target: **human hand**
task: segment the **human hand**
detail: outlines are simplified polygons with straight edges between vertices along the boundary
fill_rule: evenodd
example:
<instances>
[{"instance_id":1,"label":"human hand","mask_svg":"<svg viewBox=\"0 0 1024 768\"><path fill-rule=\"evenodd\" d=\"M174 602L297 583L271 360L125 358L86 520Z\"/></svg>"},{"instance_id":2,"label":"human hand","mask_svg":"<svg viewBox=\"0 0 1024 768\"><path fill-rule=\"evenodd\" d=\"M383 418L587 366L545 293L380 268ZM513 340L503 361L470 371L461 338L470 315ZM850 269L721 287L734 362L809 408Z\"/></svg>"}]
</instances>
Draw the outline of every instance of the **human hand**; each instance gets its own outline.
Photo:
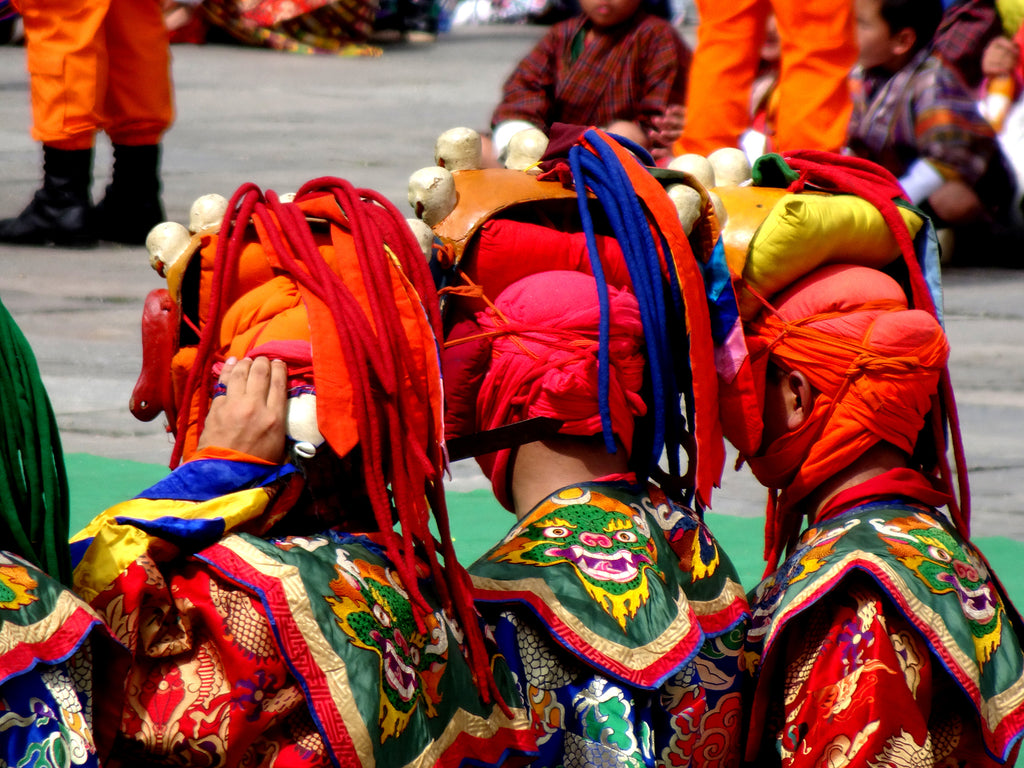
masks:
<instances>
[{"instance_id":1,"label":"human hand","mask_svg":"<svg viewBox=\"0 0 1024 768\"><path fill-rule=\"evenodd\" d=\"M653 128L648 134L652 152L656 159L663 157L670 157L672 152L672 146L681 135L685 121L685 107L678 105L673 105L666 108L665 113L652 119Z\"/></svg>"},{"instance_id":2,"label":"human hand","mask_svg":"<svg viewBox=\"0 0 1024 768\"><path fill-rule=\"evenodd\" d=\"M994 77L1012 74L1019 62L1021 53L1019 46L1007 37L998 37L989 42L983 53L981 63L983 74L987 77Z\"/></svg>"},{"instance_id":3,"label":"human hand","mask_svg":"<svg viewBox=\"0 0 1024 768\"><path fill-rule=\"evenodd\" d=\"M213 399L197 448L216 447L233 450L279 464L284 460L287 413L287 367L283 361L259 357L254 360L246 358L240 361L228 359L221 374L220 382L225 388L225 394Z\"/></svg>"}]
</instances>

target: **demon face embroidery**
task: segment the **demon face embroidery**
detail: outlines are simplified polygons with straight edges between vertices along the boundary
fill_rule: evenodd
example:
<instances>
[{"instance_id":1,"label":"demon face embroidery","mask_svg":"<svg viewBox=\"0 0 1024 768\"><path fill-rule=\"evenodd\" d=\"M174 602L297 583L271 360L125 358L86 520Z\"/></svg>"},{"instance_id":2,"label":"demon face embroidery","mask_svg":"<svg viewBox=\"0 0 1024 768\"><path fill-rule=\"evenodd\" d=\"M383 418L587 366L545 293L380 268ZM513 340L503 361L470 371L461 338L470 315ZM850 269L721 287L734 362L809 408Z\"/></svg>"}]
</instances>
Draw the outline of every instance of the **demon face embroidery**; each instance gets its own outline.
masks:
<instances>
[{"instance_id":1,"label":"demon face embroidery","mask_svg":"<svg viewBox=\"0 0 1024 768\"><path fill-rule=\"evenodd\" d=\"M999 644L1002 624L1002 604L994 590L984 563L940 526L926 518L915 515L891 520L886 525L876 519L871 521L892 553L907 567L936 595L954 594L971 629L978 660L983 664L988 661Z\"/></svg>"},{"instance_id":2,"label":"demon face embroidery","mask_svg":"<svg viewBox=\"0 0 1024 768\"><path fill-rule=\"evenodd\" d=\"M423 706L428 717L436 714L433 702L439 699L438 686L447 662L448 641L447 624L435 614L424 616L425 632L418 631L408 596L394 572L387 568L357 559L349 559L342 550L338 552L337 578L329 583L335 597L325 597L333 612L337 623L355 646L371 651L380 658L380 705L379 720L382 744L387 738L400 736L417 706Z\"/></svg>"},{"instance_id":3,"label":"demon face embroidery","mask_svg":"<svg viewBox=\"0 0 1024 768\"><path fill-rule=\"evenodd\" d=\"M561 563L569 564L589 594L625 630L626 624L649 599L648 570L654 568L657 560L657 548L644 515L625 504L590 489L570 488L563 490L546 500L518 524L491 556L492 560L546 567Z\"/></svg>"}]
</instances>

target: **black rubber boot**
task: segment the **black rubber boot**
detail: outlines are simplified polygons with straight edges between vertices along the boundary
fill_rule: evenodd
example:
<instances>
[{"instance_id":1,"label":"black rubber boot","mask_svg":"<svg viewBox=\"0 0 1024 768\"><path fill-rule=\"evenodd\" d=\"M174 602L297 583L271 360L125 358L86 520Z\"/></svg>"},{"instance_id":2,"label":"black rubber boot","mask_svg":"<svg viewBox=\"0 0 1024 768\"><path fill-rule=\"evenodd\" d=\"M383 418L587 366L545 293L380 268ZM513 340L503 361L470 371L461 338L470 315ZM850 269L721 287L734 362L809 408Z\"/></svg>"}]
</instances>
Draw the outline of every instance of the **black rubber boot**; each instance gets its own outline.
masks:
<instances>
[{"instance_id":1,"label":"black rubber boot","mask_svg":"<svg viewBox=\"0 0 1024 768\"><path fill-rule=\"evenodd\" d=\"M93 149L63 150L44 145L44 178L42 188L36 192L31 202L16 218L0 220L0 242L37 245L90 246L97 242L91 227L91 208L90 193L93 153Z\"/></svg>"},{"instance_id":2,"label":"black rubber boot","mask_svg":"<svg viewBox=\"0 0 1024 768\"><path fill-rule=\"evenodd\" d=\"M166 220L160 196L161 186L159 171L160 159L160 144L136 146L113 144L114 163L111 183L107 186L104 198L97 205L95 211L95 231L100 239L121 243L142 245L153 226Z\"/></svg>"}]
</instances>

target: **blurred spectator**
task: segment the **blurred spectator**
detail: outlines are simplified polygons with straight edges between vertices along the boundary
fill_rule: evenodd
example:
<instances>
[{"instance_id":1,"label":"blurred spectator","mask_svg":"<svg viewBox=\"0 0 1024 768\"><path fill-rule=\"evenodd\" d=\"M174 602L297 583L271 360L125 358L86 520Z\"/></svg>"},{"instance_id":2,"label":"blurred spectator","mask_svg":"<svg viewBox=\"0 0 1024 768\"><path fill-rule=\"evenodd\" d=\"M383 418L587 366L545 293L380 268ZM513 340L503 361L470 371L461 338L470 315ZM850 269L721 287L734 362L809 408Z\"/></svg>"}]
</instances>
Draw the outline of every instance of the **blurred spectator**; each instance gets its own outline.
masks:
<instances>
[{"instance_id":1,"label":"blurred spectator","mask_svg":"<svg viewBox=\"0 0 1024 768\"><path fill-rule=\"evenodd\" d=\"M159 0L19 0L24 26L32 108L32 137L43 144L43 185L18 216L0 221L0 242L27 244L91 245L99 239L142 245L150 228L163 219L159 165L161 139L174 117L168 37ZM95 135L104 131L113 143L114 169L104 197L94 209L90 193Z\"/></svg>"},{"instance_id":2,"label":"blurred spectator","mask_svg":"<svg viewBox=\"0 0 1024 768\"><path fill-rule=\"evenodd\" d=\"M244 44L303 54L362 55L380 55L380 49L367 43L374 29L378 4L361 0L164 0L164 18L173 43L201 43L221 29L232 38Z\"/></svg>"},{"instance_id":3,"label":"blurred spectator","mask_svg":"<svg viewBox=\"0 0 1024 768\"><path fill-rule=\"evenodd\" d=\"M20 41L21 32L19 16L12 6L10 0L0 0L0 45L11 44Z\"/></svg>"},{"instance_id":4,"label":"blurred spectator","mask_svg":"<svg viewBox=\"0 0 1024 768\"><path fill-rule=\"evenodd\" d=\"M380 0L374 25L375 39L386 40L392 39L416 43L433 42L437 36L441 14L441 0Z\"/></svg>"},{"instance_id":5,"label":"blurred spectator","mask_svg":"<svg viewBox=\"0 0 1024 768\"><path fill-rule=\"evenodd\" d=\"M958 74L969 89L976 89L983 83L982 58L985 47L1002 33L1002 23L993 0L957 0L947 5L934 38L933 51L948 66Z\"/></svg>"},{"instance_id":6,"label":"blurred spectator","mask_svg":"<svg viewBox=\"0 0 1024 768\"><path fill-rule=\"evenodd\" d=\"M1024 27L1020 27L1014 39L1004 36L994 38L986 47L981 62L981 68L984 76L989 78L1003 76L1010 76L1019 81L1024 79L1024 63L1021 56L1021 47L1024 42Z\"/></svg>"},{"instance_id":7,"label":"blurred spectator","mask_svg":"<svg viewBox=\"0 0 1024 768\"><path fill-rule=\"evenodd\" d=\"M597 126L666 155L681 126L681 106L684 102L691 51L670 22L641 8L641 0L581 0L581 14L555 25L515 69L504 85L502 99L492 116L493 150L484 151L501 159L513 134L530 127L548 131L555 122Z\"/></svg>"},{"instance_id":8,"label":"blurred spectator","mask_svg":"<svg viewBox=\"0 0 1024 768\"><path fill-rule=\"evenodd\" d=\"M1018 194L1011 213L1019 227L1024 228L1024 203L1021 198L1024 187L1024 102L1021 98L1024 88L1024 24L1020 24L1020 15L1012 13L1013 8L1002 12L1006 35L995 38L987 47L982 60L982 67L986 80L982 92L981 110L997 132L999 141L1015 175Z\"/></svg>"},{"instance_id":9,"label":"blurred spectator","mask_svg":"<svg viewBox=\"0 0 1024 768\"><path fill-rule=\"evenodd\" d=\"M850 123L849 148L854 154L876 161L898 177L910 200L928 210L939 227L955 227L962 257L969 244L976 258L992 259L995 233L1007 220L1014 187L994 132L978 111L976 101L959 78L932 50L930 45L943 13L940 0L855 0L861 61L853 76L854 112Z\"/></svg>"},{"instance_id":10,"label":"blurred spectator","mask_svg":"<svg viewBox=\"0 0 1024 768\"><path fill-rule=\"evenodd\" d=\"M184 43L200 44L205 42L209 26L208 18L200 9L203 0L164 0L164 18L170 37L171 44Z\"/></svg>"},{"instance_id":11,"label":"blurred spectator","mask_svg":"<svg viewBox=\"0 0 1024 768\"><path fill-rule=\"evenodd\" d=\"M552 25L580 14L579 0L454 0L455 8L452 14L452 26L461 26L491 23L525 23L543 25ZM692 3L692 0L643 0L642 6L644 10L678 24L684 23L686 15L685 5L675 6L679 4ZM453 0L442 0L444 5Z\"/></svg>"},{"instance_id":12,"label":"blurred spectator","mask_svg":"<svg viewBox=\"0 0 1024 768\"><path fill-rule=\"evenodd\" d=\"M985 79L982 90L980 106L982 113L998 133L1002 132L1006 118L1011 107L1018 98L1024 85L1024 63L1021 56L1021 49L1024 42L1024 27L1020 27L1014 39L1004 36L995 37L986 47L981 62L981 68Z\"/></svg>"},{"instance_id":13,"label":"blurred spectator","mask_svg":"<svg viewBox=\"0 0 1024 768\"><path fill-rule=\"evenodd\" d=\"M526 23L548 25L567 19L579 13L579 7L576 0L457 0L452 16L451 26L465 26L494 23Z\"/></svg>"}]
</instances>

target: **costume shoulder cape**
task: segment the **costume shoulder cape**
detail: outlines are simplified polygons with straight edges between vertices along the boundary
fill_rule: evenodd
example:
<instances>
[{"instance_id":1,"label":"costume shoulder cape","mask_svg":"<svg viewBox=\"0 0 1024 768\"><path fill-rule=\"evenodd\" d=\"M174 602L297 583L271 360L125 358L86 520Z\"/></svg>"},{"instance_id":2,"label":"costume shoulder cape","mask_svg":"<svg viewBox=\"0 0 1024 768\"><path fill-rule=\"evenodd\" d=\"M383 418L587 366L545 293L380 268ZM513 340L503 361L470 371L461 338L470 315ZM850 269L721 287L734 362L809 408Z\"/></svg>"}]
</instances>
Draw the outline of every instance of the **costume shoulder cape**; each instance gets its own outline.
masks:
<instances>
[{"instance_id":1,"label":"costume shoulder cape","mask_svg":"<svg viewBox=\"0 0 1024 768\"><path fill-rule=\"evenodd\" d=\"M531 753L534 746L524 709L513 709L514 718L506 718L497 706L480 702L461 644L462 633L424 589L433 610L419 629L401 581L382 551L368 537L328 534L270 542L246 533L228 537L197 555L228 579L260 598L272 621L275 637L301 684L318 725L341 765L459 765L466 760L478 765L500 765L510 756ZM506 701L515 704L518 698L508 669L499 663L492 665Z\"/></svg>"},{"instance_id":2,"label":"costume shoulder cape","mask_svg":"<svg viewBox=\"0 0 1024 768\"><path fill-rule=\"evenodd\" d=\"M774 650L788 624L838 587L844 578L855 572L867 573L927 642L932 652L977 709L987 749L1004 758L1024 730L1024 662L1022 622L980 553L932 510L895 502L875 502L854 508L805 532L797 550L751 594L752 624L748 639L760 656L759 675L768 680Z\"/></svg>"},{"instance_id":3,"label":"costume shoulder cape","mask_svg":"<svg viewBox=\"0 0 1024 768\"><path fill-rule=\"evenodd\" d=\"M476 600L484 603L525 605L537 615L557 641L589 666L636 687L655 688L688 663L709 636L723 634L747 617L747 605L733 566L694 512L671 503L656 489L645 489L625 483L588 483L561 489L542 502L511 529L504 539L470 568Z\"/></svg>"},{"instance_id":4,"label":"costume shoulder cape","mask_svg":"<svg viewBox=\"0 0 1024 768\"><path fill-rule=\"evenodd\" d=\"M6 552L0 552L0 685L15 677L31 670L38 664L52 665L70 658L78 649L94 627L104 627L102 620L92 609L63 585L23 559Z\"/></svg>"},{"instance_id":5,"label":"costume shoulder cape","mask_svg":"<svg viewBox=\"0 0 1024 768\"><path fill-rule=\"evenodd\" d=\"M431 598L434 590L427 584L421 590L433 610L418 628L402 583L381 548L368 536L343 535L331 530L314 535L270 540L247 532L283 518L295 498L293 474L217 460L187 463L146 492L103 513L76 538L85 554L75 573L77 588L103 600L121 570L139 568L135 558L147 557L160 562L189 555L259 601L279 649L303 690L311 714L337 765L392 766L518 765L535 752L535 743L508 669L496 656L491 662L500 691L513 709L509 719L497 705L481 703L462 649L462 630Z\"/></svg>"}]
</instances>

